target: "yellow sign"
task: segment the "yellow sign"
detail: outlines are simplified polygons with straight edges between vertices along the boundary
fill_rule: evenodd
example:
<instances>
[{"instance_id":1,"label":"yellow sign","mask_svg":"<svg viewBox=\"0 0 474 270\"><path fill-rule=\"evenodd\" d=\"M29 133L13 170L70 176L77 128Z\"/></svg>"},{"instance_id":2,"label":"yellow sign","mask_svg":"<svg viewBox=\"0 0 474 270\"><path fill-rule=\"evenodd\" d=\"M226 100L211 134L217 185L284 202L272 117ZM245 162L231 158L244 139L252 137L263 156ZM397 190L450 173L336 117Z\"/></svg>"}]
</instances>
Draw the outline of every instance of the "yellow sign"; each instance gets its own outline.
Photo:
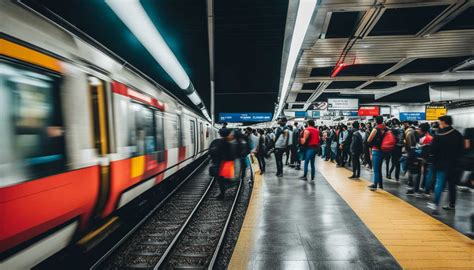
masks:
<instances>
[{"instance_id":1,"label":"yellow sign","mask_svg":"<svg viewBox=\"0 0 474 270\"><path fill-rule=\"evenodd\" d=\"M427 105L426 108L426 119L427 121L431 121L438 120L439 117L447 114L447 110L445 106L433 106Z\"/></svg>"}]
</instances>

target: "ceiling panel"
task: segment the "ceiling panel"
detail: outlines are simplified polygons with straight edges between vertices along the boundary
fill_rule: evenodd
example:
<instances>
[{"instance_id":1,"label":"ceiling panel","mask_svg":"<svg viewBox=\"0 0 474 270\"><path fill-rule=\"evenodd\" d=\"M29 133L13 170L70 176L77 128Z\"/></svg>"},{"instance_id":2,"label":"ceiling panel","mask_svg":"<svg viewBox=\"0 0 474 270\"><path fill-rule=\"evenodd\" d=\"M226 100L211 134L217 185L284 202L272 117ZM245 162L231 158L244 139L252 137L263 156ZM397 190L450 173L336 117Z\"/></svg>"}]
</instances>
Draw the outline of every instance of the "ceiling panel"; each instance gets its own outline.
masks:
<instances>
[{"instance_id":1,"label":"ceiling panel","mask_svg":"<svg viewBox=\"0 0 474 270\"><path fill-rule=\"evenodd\" d=\"M443 27L441 30L457 30L470 29L474 29L474 6L471 6Z\"/></svg>"},{"instance_id":2,"label":"ceiling panel","mask_svg":"<svg viewBox=\"0 0 474 270\"><path fill-rule=\"evenodd\" d=\"M391 73L392 74L397 74L418 73L439 72L443 72L467 59L471 56L463 56L461 57L454 57L432 58L420 58L413 61Z\"/></svg>"},{"instance_id":3,"label":"ceiling panel","mask_svg":"<svg viewBox=\"0 0 474 270\"><path fill-rule=\"evenodd\" d=\"M299 93L296 98L295 101L298 102L306 102L312 94L313 93Z\"/></svg>"},{"instance_id":4,"label":"ceiling panel","mask_svg":"<svg viewBox=\"0 0 474 270\"><path fill-rule=\"evenodd\" d=\"M355 88L361 85L367 81L334 81L325 89L340 89Z\"/></svg>"},{"instance_id":5,"label":"ceiling panel","mask_svg":"<svg viewBox=\"0 0 474 270\"><path fill-rule=\"evenodd\" d=\"M321 84L318 82L314 82L316 83L304 83L302 87L302 90L314 90Z\"/></svg>"},{"instance_id":6,"label":"ceiling panel","mask_svg":"<svg viewBox=\"0 0 474 270\"><path fill-rule=\"evenodd\" d=\"M337 75L337 77L346 76L376 76L394 65L396 63L385 63L381 64L360 64L350 65L343 68Z\"/></svg>"},{"instance_id":7,"label":"ceiling panel","mask_svg":"<svg viewBox=\"0 0 474 270\"><path fill-rule=\"evenodd\" d=\"M364 89L383 89L390 88L396 86L397 86L397 82L387 81L375 81L364 87L361 88Z\"/></svg>"},{"instance_id":8,"label":"ceiling panel","mask_svg":"<svg viewBox=\"0 0 474 270\"><path fill-rule=\"evenodd\" d=\"M349 38L355 29L363 13L364 12L355 11L351 12L336 12L332 13L330 22L326 33L325 38Z\"/></svg>"}]
</instances>

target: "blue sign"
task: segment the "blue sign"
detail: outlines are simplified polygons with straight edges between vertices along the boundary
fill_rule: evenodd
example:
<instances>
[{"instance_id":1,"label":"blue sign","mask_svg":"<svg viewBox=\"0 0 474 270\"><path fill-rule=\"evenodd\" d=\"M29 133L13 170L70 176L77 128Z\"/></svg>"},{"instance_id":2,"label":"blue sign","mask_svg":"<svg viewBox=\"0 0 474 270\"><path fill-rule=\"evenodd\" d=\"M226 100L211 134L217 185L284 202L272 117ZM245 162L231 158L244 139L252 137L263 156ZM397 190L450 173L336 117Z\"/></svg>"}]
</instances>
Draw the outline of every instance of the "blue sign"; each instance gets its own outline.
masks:
<instances>
[{"instance_id":1,"label":"blue sign","mask_svg":"<svg viewBox=\"0 0 474 270\"><path fill-rule=\"evenodd\" d=\"M264 122L271 121L272 119L272 113L220 113L219 116L219 120L222 122Z\"/></svg>"},{"instance_id":2,"label":"blue sign","mask_svg":"<svg viewBox=\"0 0 474 270\"><path fill-rule=\"evenodd\" d=\"M358 111L342 111L342 115L345 116L350 117L354 117L358 116Z\"/></svg>"},{"instance_id":3,"label":"blue sign","mask_svg":"<svg viewBox=\"0 0 474 270\"><path fill-rule=\"evenodd\" d=\"M425 112L401 112L399 113L400 117L400 121L413 121L424 120L426 119L426 115Z\"/></svg>"},{"instance_id":4,"label":"blue sign","mask_svg":"<svg viewBox=\"0 0 474 270\"><path fill-rule=\"evenodd\" d=\"M295 111L295 118L304 118L306 116L306 112L304 111Z\"/></svg>"}]
</instances>

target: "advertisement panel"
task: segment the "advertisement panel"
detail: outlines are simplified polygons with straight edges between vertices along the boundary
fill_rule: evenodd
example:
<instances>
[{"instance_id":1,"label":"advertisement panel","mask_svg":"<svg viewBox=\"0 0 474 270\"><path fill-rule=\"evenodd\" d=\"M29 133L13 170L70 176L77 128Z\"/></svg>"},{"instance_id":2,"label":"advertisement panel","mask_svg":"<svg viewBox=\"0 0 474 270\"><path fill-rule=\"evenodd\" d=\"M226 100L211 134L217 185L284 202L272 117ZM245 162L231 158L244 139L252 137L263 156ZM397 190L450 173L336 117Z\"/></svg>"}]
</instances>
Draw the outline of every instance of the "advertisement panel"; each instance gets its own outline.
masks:
<instances>
[{"instance_id":1,"label":"advertisement panel","mask_svg":"<svg viewBox=\"0 0 474 270\"><path fill-rule=\"evenodd\" d=\"M381 113L380 112L379 106L361 106L358 111L358 115L361 116L377 116Z\"/></svg>"},{"instance_id":2,"label":"advertisement panel","mask_svg":"<svg viewBox=\"0 0 474 270\"><path fill-rule=\"evenodd\" d=\"M222 122L262 122L271 121L272 119L272 113L219 113L219 120Z\"/></svg>"},{"instance_id":3,"label":"advertisement panel","mask_svg":"<svg viewBox=\"0 0 474 270\"><path fill-rule=\"evenodd\" d=\"M357 117L358 115L358 111L342 111L342 116L351 117Z\"/></svg>"},{"instance_id":4,"label":"advertisement panel","mask_svg":"<svg viewBox=\"0 0 474 270\"><path fill-rule=\"evenodd\" d=\"M426 117L425 112L400 112L399 115L400 121L414 121L425 120Z\"/></svg>"},{"instance_id":5,"label":"advertisement panel","mask_svg":"<svg viewBox=\"0 0 474 270\"><path fill-rule=\"evenodd\" d=\"M357 111L359 106L358 105L358 99L353 99L335 98L329 98L328 101L328 110L332 110L349 111Z\"/></svg>"},{"instance_id":6,"label":"advertisement panel","mask_svg":"<svg viewBox=\"0 0 474 270\"><path fill-rule=\"evenodd\" d=\"M306 116L306 111L295 111L295 118L305 118Z\"/></svg>"},{"instance_id":7,"label":"advertisement panel","mask_svg":"<svg viewBox=\"0 0 474 270\"><path fill-rule=\"evenodd\" d=\"M426 119L427 121L431 121L438 120L439 117L447 114L447 110L446 106L440 105L441 106L427 105L425 111L426 115Z\"/></svg>"},{"instance_id":8,"label":"advertisement panel","mask_svg":"<svg viewBox=\"0 0 474 270\"><path fill-rule=\"evenodd\" d=\"M382 106L380 108L380 115L391 115L391 109L390 107Z\"/></svg>"}]
</instances>

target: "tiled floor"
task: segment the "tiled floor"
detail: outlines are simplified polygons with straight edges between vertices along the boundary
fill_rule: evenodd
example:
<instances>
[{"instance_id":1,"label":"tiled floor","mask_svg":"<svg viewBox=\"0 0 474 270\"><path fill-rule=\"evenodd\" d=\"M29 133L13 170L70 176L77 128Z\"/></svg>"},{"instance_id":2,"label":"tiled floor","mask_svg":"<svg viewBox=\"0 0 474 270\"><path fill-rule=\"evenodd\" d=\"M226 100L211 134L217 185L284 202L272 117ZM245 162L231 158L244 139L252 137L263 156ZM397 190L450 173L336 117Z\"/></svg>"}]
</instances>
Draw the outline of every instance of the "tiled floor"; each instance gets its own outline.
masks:
<instances>
[{"instance_id":1,"label":"tiled floor","mask_svg":"<svg viewBox=\"0 0 474 270\"><path fill-rule=\"evenodd\" d=\"M283 178L274 177L275 171L274 161L270 161L265 176L256 178L251 201L229 269L399 269L400 267L396 261L348 205L328 183L322 174L318 173L315 182L298 180L300 172L287 168Z\"/></svg>"}]
</instances>

